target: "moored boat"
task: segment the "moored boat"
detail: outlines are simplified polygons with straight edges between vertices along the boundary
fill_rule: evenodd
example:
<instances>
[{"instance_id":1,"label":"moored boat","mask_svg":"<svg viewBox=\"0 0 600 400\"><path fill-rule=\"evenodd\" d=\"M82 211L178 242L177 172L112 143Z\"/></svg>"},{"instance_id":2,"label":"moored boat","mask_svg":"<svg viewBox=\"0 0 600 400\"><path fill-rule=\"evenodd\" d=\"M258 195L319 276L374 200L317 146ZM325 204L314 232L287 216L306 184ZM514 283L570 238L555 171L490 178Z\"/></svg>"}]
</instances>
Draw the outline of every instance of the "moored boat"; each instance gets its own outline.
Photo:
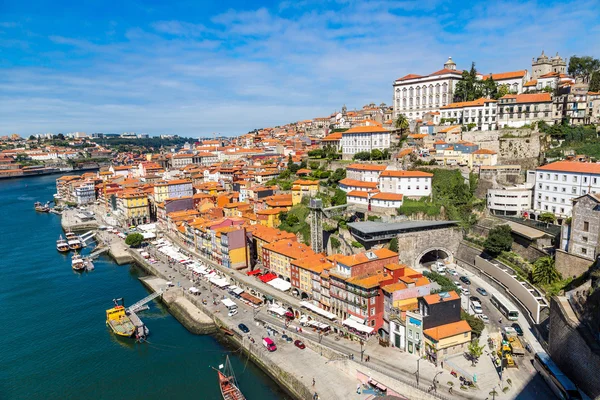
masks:
<instances>
[{"instance_id":1,"label":"moored boat","mask_svg":"<svg viewBox=\"0 0 600 400\"><path fill-rule=\"evenodd\" d=\"M82 257L76 251L72 256L72 269L76 271L83 271L85 268L85 263Z\"/></svg>"},{"instance_id":2,"label":"moored boat","mask_svg":"<svg viewBox=\"0 0 600 400\"><path fill-rule=\"evenodd\" d=\"M59 238L56 243L57 250L60 252L67 252L71 249L70 248L67 241L61 237L63 236L59 234Z\"/></svg>"},{"instance_id":3,"label":"moored boat","mask_svg":"<svg viewBox=\"0 0 600 400\"><path fill-rule=\"evenodd\" d=\"M84 259L85 270L90 271L95 269L95 267L91 258L87 257L85 258Z\"/></svg>"},{"instance_id":4,"label":"moored boat","mask_svg":"<svg viewBox=\"0 0 600 400\"><path fill-rule=\"evenodd\" d=\"M219 370L216 370L218 374L218 378L223 400L244 400L246 399L237 385L237 382L230 363L228 355L227 355L225 366L222 373L220 369L223 368L223 364L219 366Z\"/></svg>"},{"instance_id":5,"label":"moored boat","mask_svg":"<svg viewBox=\"0 0 600 400\"><path fill-rule=\"evenodd\" d=\"M135 326L127 314L125 308L123 304L124 302L122 298L118 299L112 299L115 305L113 308L106 310L106 324L110 327L114 334L125 337L132 337L136 331L136 327Z\"/></svg>"},{"instance_id":6,"label":"moored boat","mask_svg":"<svg viewBox=\"0 0 600 400\"><path fill-rule=\"evenodd\" d=\"M42 212L46 213L50 211L50 206L49 208L48 204L44 205L43 206L41 202L36 202L34 205L34 207L35 211Z\"/></svg>"},{"instance_id":7,"label":"moored boat","mask_svg":"<svg viewBox=\"0 0 600 400\"><path fill-rule=\"evenodd\" d=\"M70 249L75 250L81 249L83 246L81 240L77 239L72 239L74 240L68 240L68 245Z\"/></svg>"}]
</instances>

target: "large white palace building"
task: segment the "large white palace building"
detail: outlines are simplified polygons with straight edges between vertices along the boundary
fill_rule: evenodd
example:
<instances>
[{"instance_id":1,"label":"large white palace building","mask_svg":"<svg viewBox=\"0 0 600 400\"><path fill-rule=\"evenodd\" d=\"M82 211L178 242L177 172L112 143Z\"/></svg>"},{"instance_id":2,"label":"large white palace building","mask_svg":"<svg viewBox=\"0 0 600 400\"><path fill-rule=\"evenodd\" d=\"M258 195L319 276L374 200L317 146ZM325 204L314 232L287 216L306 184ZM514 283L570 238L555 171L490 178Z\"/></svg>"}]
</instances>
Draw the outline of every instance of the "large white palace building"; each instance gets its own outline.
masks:
<instances>
[{"instance_id":1,"label":"large white palace building","mask_svg":"<svg viewBox=\"0 0 600 400\"><path fill-rule=\"evenodd\" d=\"M456 65L450 56L448 60L444 65L444 68L425 76L410 74L396 80L393 85L394 89L394 118L403 113L410 120L414 120L420 118L428 112L439 111L440 108L453 102L454 91L456 83L461 79L462 71L456 69Z\"/></svg>"}]
</instances>

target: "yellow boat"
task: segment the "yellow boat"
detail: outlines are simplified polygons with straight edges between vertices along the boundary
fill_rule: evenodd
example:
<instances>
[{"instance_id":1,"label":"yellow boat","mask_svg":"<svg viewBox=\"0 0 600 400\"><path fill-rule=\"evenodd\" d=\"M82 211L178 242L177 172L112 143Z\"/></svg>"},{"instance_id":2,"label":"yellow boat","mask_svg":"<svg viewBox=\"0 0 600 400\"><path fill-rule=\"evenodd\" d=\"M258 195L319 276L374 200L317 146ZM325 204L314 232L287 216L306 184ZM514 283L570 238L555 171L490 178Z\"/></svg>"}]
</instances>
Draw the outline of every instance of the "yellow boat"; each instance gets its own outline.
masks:
<instances>
[{"instance_id":1,"label":"yellow boat","mask_svg":"<svg viewBox=\"0 0 600 400\"><path fill-rule=\"evenodd\" d=\"M112 299L116 307L106 310L106 323L116 335L126 337L131 337L135 334L136 328L132 321L126 313L122 298L118 299Z\"/></svg>"}]
</instances>

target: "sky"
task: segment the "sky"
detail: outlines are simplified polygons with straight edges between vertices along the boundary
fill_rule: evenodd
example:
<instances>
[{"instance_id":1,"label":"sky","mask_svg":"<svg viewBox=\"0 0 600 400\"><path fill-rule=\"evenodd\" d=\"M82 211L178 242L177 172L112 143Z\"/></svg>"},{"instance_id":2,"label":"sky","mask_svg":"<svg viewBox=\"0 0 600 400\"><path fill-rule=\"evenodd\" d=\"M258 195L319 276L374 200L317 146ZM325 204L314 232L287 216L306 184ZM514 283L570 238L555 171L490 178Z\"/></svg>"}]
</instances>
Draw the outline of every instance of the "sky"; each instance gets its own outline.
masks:
<instances>
[{"instance_id":1,"label":"sky","mask_svg":"<svg viewBox=\"0 0 600 400\"><path fill-rule=\"evenodd\" d=\"M426 0L406 1L296 0L243 2L239 1L76 1L1 0L0 5L0 135L15 133L25 136L38 133L83 132L174 134L189 136L238 135L257 128L281 125L294 121L327 116L346 104L349 110L374 102L392 104L392 82L408 73L427 74L440 69L450 55L460 69L469 68L473 60L481 73L531 69L531 59L541 53L600 57L600 0L560 1L464 1Z\"/></svg>"}]
</instances>

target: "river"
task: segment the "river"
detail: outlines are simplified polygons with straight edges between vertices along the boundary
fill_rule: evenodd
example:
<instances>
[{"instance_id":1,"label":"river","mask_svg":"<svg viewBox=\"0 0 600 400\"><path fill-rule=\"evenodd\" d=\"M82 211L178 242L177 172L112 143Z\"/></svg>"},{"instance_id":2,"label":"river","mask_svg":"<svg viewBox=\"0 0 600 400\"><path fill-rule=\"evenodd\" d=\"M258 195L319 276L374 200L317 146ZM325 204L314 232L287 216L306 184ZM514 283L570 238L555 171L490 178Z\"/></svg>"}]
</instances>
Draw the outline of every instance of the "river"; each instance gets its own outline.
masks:
<instances>
[{"instance_id":1,"label":"river","mask_svg":"<svg viewBox=\"0 0 600 400\"><path fill-rule=\"evenodd\" d=\"M57 253L55 246L58 235L62 233L59 215L35 213L32 206L35 201L45 202L52 199L57 175L0 181L0 305L2 309L0 343L0 399L221 399L215 371L210 369L224 362L225 355L229 353L241 389L249 400L256 399L266 400L287 398L272 380L234 349L225 347L213 337L192 335L158 303L152 302L149 310L139 313L151 332L147 343L141 344L114 337L105 325L105 309L112 307L112 299L123 297L128 305L149 294L137 279L144 273L133 265L118 266L105 256L96 259L94 272L76 273L70 268L70 256Z\"/></svg>"}]
</instances>

